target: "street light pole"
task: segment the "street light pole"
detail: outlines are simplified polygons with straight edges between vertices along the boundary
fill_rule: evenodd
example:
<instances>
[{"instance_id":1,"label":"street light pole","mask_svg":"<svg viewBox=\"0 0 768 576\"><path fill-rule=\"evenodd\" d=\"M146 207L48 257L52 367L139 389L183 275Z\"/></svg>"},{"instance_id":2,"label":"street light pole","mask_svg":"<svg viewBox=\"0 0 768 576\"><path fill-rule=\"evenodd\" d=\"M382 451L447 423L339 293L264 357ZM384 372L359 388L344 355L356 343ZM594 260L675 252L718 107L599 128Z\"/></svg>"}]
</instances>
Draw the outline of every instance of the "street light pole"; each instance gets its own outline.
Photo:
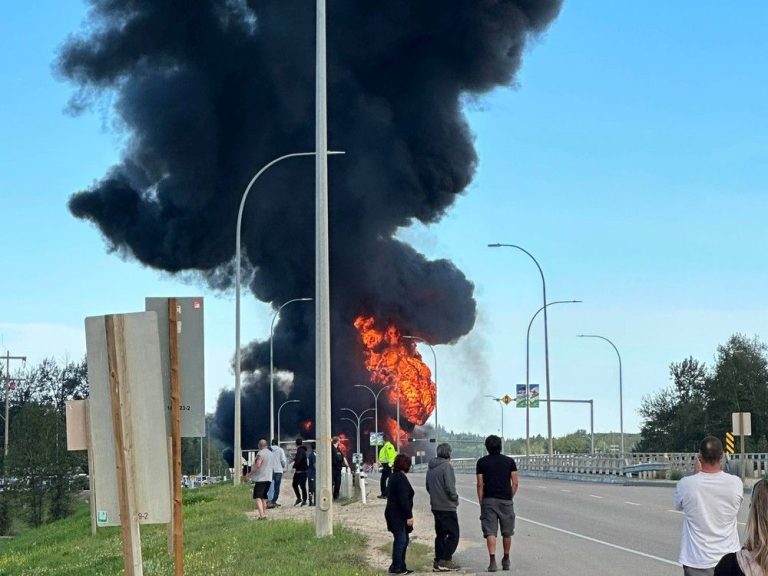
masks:
<instances>
[{"instance_id":1,"label":"street light pole","mask_svg":"<svg viewBox=\"0 0 768 576\"><path fill-rule=\"evenodd\" d=\"M268 169L275 164L289 158L303 156L315 156L317 152L301 152L284 155L274 159L260 169L247 185L240 202L236 225L235 266L235 298L236 302L235 321L235 392L234 407L235 411L234 420L234 459L233 482L235 486L240 484L242 472L240 462L242 457L241 440L241 361L240 328L241 305L240 301L241 283L241 235L242 219L246 200L251 189L259 177ZM340 151L328 152L328 154L345 154Z\"/></svg>"},{"instance_id":2,"label":"street light pole","mask_svg":"<svg viewBox=\"0 0 768 576\"><path fill-rule=\"evenodd\" d=\"M279 418L278 421L278 426L277 435L275 434L274 419L274 382L273 359L274 326L276 319L284 307L295 302L299 302L312 301L312 298L305 297L292 299L282 304L274 313L271 324L270 337L270 421L270 440L277 437L279 442Z\"/></svg>"},{"instance_id":3,"label":"street light pole","mask_svg":"<svg viewBox=\"0 0 768 576\"><path fill-rule=\"evenodd\" d=\"M351 420L350 418L346 418L342 417L341 420L349 420L355 424L357 433L357 437L356 452L360 454L360 423L367 418L362 418L367 412L374 411L373 407L365 410L358 414L353 410L349 408L341 408L341 410L350 412L356 417L356 421Z\"/></svg>"},{"instance_id":4,"label":"street light pole","mask_svg":"<svg viewBox=\"0 0 768 576\"><path fill-rule=\"evenodd\" d=\"M287 404L292 403L297 403L301 401L297 399L289 400L282 403L279 408L277 414L277 436L276 436L278 447L280 444L280 413L283 407Z\"/></svg>"},{"instance_id":5,"label":"street light pole","mask_svg":"<svg viewBox=\"0 0 768 576\"><path fill-rule=\"evenodd\" d=\"M497 243L487 245L490 247L508 247L517 249L523 252L531 258L539 270L542 282L543 305L544 315L545 365L546 392L548 398L550 395L550 381L549 366L548 343L548 328L546 286L545 278L542 270L538 262L532 254L518 245ZM551 411L550 404L547 404L548 450L551 457L553 454Z\"/></svg>"},{"instance_id":6,"label":"street light pole","mask_svg":"<svg viewBox=\"0 0 768 576\"><path fill-rule=\"evenodd\" d=\"M621 446L621 454L625 453L624 435L623 426L623 393L622 370L622 360L618 349L612 341L604 336L588 334L581 334L577 337L586 338L597 338L608 342L614 349L617 355L619 363L619 383L620 405L620 424Z\"/></svg>"},{"instance_id":7,"label":"street light pole","mask_svg":"<svg viewBox=\"0 0 768 576\"><path fill-rule=\"evenodd\" d=\"M571 300L569 301L555 301L544 305L537 310L532 317L528 325L526 341L526 430L526 456L530 456L530 447L529 443L530 433L530 400L529 396L530 392L529 361L529 351L530 331L534 320L539 313L544 310L546 314L546 308L552 305L568 303L580 303L583 301L577 300ZM551 427L548 425L548 440L550 447L550 456L552 452L552 444ZM550 416L549 405L547 405L548 409L547 413L548 421Z\"/></svg>"},{"instance_id":8,"label":"street light pole","mask_svg":"<svg viewBox=\"0 0 768 576\"><path fill-rule=\"evenodd\" d=\"M495 401L497 401L501 409L501 433L502 453L503 455L504 449L504 405L502 402L501 398L496 397L491 395L484 395L484 396L492 399Z\"/></svg>"},{"instance_id":9,"label":"street light pole","mask_svg":"<svg viewBox=\"0 0 768 576\"><path fill-rule=\"evenodd\" d=\"M433 357L435 389L435 409L434 413L435 419L435 443L439 445L439 434L437 410L438 406L438 397L437 364L436 354L433 346L423 338L417 336L405 335L401 335L402 338L411 339L426 344L431 350Z\"/></svg>"},{"instance_id":10,"label":"street light pole","mask_svg":"<svg viewBox=\"0 0 768 576\"><path fill-rule=\"evenodd\" d=\"M355 384L354 387L358 387L365 388L374 395L374 408L375 416L374 414L376 436L378 437L378 398L381 393L386 389L391 387L391 385L387 385L381 388L377 393L373 389L366 385L359 384ZM376 453L374 456L376 460Z\"/></svg>"}]
</instances>

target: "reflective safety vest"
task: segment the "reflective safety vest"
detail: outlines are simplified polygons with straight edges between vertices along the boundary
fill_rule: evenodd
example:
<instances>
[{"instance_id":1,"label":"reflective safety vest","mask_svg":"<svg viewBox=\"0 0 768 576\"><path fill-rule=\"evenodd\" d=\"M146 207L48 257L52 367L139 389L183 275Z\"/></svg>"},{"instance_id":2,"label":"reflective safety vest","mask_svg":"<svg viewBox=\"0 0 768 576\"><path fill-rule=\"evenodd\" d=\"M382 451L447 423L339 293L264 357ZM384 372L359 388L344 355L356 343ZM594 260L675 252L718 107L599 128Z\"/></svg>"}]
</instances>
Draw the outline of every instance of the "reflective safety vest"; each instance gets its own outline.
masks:
<instances>
[{"instance_id":1,"label":"reflective safety vest","mask_svg":"<svg viewBox=\"0 0 768 576\"><path fill-rule=\"evenodd\" d=\"M391 467L394 463L396 452L394 445L390 442L386 441L380 450L378 455L379 463L383 464L387 464Z\"/></svg>"}]
</instances>

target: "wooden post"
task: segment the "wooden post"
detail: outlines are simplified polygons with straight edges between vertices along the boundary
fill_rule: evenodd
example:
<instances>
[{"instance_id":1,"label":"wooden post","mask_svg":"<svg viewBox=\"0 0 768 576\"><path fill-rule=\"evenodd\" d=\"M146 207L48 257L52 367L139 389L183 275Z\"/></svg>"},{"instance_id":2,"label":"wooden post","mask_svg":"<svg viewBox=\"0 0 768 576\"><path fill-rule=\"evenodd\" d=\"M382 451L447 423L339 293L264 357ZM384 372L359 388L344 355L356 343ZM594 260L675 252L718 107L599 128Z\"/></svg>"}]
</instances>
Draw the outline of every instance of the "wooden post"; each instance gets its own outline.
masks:
<instances>
[{"instance_id":1,"label":"wooden post","mask_svg":"<svg viewBox=\"0 0 768 576\"><path fill-rule=\"evenodd\" d=\"M109 376L109 382L119 502L125 576L143 576L142 557L139 524L136 508L132 460L133 454L130 412L130 403L123 397L124 393L120 383L126 380L126 367L124 329L124 321L121 316L107 315L105 321Z\"/></svg>"},{"instance_id":2,"label":"wooden post","mask_svg":"<svg viewBox=\"0 0 768 576\"><path fill-rule=\"evenodd\" d=\"M175 576L184 576L182 492L181 483L181 433L180 410L179 361L179 345L178 338L181 327L179 319L180 308L177 304L176 298L168 298L169 338L169 362L172 438L173 518L172 517L175 570Z\"/></svg>"}]
</instances>

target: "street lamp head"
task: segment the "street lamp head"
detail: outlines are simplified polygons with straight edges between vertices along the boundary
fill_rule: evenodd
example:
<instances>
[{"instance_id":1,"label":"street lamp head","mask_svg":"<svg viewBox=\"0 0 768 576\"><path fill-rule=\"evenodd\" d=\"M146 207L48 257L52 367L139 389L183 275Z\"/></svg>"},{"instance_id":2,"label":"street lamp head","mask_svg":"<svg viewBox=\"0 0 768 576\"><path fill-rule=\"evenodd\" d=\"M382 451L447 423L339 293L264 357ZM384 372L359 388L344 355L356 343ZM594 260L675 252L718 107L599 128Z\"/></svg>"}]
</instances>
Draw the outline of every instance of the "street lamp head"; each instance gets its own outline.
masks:
<instances>
[{"instance_id":1,"label":"street lamp head","mask_svg":"<svg viewBox=\"0 0 768 576\"><path fill-rule=\"evenodd\" d=\"M298 301L313 301L313 298L309 297L305 297L307 298L299 298Z\"/></svg>"},{"instance_id":2,"label":"street lamp head","mask_svg":"<svg viewBox=\"0 0 768 576\"><path fill-rule=\"evenodd\" d=\"M503 246L499 243L491 243L486 246L493 248L499 247Z\"/></svg>"},{"instance_id":3,"label":"street lamp head","mask_svg":"<svg viewBox=\"0 0 768 576\"><path fill-rule=\"evenodd\" d=\"M574 303L583 303L583 301L579 300L572 300L569 302Z\"/></svg>"}]
</instances>

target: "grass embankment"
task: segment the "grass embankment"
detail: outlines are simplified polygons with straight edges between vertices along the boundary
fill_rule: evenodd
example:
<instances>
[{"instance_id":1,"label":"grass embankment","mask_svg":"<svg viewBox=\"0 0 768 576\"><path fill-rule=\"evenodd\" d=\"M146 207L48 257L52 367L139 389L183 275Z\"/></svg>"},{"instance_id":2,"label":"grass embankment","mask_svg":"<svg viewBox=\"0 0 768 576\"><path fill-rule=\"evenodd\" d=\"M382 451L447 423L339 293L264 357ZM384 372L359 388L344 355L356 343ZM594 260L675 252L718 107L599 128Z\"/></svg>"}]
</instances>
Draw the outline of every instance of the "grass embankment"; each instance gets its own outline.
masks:
<instances>
[{"instance_id":1,"label":"grass embankment","mask_svg":"<svg viewBox=\"0 0 768 576\"><path fill-rule=\"evenodd\" d=\"M276 520L258 522L248 519L243 512L252 509L251 487L212 486L184 493L185 574L192 576L262 574L273 576L328 575L374 575L380 573L365 564L366 543L364 537L336 525L333 537L316 539L313 524ZM80 505L73 517L36 529L25 531L13 539L0 542L0 576L109 576L123 574L120 528L99 528L96 536L91 536L88 505ZM149 576L173 576L173 560L168 554L167 525L146 525L141 528L144 573Z\"/></svg>"}]
</instances>

